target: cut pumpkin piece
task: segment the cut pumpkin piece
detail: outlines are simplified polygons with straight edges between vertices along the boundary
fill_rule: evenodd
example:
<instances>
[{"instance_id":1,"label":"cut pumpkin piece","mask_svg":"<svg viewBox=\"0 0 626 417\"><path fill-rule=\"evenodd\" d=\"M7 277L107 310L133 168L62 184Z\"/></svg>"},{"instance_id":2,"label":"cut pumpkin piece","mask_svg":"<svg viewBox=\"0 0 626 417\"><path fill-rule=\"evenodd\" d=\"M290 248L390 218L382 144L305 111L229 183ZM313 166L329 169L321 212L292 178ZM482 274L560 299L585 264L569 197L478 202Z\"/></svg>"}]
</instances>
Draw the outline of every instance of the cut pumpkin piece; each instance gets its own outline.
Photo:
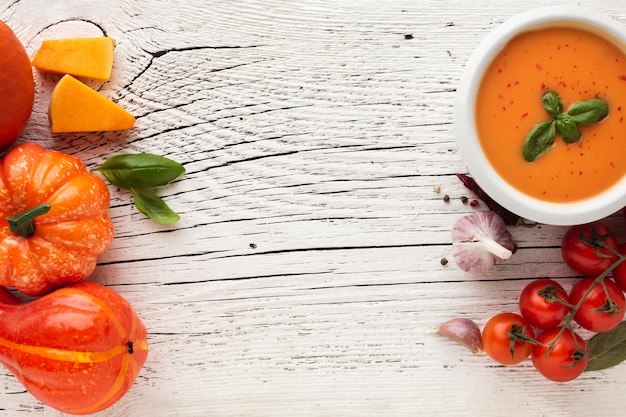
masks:
<instances>
[{"instance_id":1,"label":"cut pumpkin piece","mask_svg":"<svg viewBox=\"0 0 626 417\"><path fill-rule=\"evenodd\" d=\"M117 104L70 75L64 75L56 85L51 98L49 109L49 116L50 128L53 133L72 132L85 132L123 130L131 128L135 122L134 116Z\"/></svg>"},{"instance_id":2,"label":"cut pumpkin piece","mask_svg":"<svg viewBox=\"0 0 626 417\"><path fill-rule=\"evenodd\" d=\"M68 74L75 76L106 80L110 78L113 62L113 52L115 40L108 37L100 37L98 38L74 38L47 40L43 41L41 46L34 56L32 63L37 70L45 73Z\"/></svg>"}]
</instances>

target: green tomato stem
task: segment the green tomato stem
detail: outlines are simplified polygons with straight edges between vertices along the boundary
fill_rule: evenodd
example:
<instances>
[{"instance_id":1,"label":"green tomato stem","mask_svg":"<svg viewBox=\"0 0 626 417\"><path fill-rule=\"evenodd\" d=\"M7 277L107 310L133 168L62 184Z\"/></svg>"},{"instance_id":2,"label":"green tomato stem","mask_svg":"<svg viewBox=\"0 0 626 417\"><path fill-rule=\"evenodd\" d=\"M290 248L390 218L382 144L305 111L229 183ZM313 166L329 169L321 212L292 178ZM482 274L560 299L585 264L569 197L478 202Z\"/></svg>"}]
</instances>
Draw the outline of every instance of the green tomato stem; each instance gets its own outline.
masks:
<instances>
[{"instance_id":1,"label":"green tomato stem","mask_svg":"<svg viewBox=\"0 0 626 417\"><path fill-rule=\"evenodd\" d=\"M567 317L559 332L551 343L548 344L548 348L545 356L548 357L552 351L558 340L566 330L571 328L571 324L575 315L594 288L598 284L602 285L605 278L621 263L626 260L626 255L622 255L606 245L601 245L618 256L618 259L601 274L596 278L583 295L577 304L573 306L572 310Z\"/></svg>"},{"instance_id":2,"label":"green tomato stem","mask_svg":"<svg viewBox=\"0 0 626 417\"><path fill-rule=\"evenodd\" d=\"M44 203L29 209L23 212L13 216L7 217L11 232L16 233L25 238L27 238L35 234L34 219L39 216L45 214L50 211L51 207L50 204Z\"/></svg>"}]
</instances>

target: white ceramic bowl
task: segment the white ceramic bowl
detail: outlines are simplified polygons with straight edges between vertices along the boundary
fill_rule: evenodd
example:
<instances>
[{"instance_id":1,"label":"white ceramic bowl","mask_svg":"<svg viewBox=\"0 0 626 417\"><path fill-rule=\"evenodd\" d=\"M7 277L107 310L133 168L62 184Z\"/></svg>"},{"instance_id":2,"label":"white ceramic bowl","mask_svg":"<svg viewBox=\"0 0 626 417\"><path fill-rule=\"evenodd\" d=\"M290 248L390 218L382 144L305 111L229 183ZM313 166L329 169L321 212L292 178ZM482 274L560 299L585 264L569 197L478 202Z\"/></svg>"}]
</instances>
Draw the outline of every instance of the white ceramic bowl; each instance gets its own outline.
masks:
<instances>
[{"instance_id":1,"label":"white ceramic bowl","mask_svg":"<svg viewBox=\"0 0 626 417\"><path fill-rule=\"evenodd\" d=\"M576 6L550 6L530 10L503 23L492 32L481 42L468 61L458 86L455 104L455 130L462 157L468 168L470 174L487 194L510 211L528 220L551 225L568 225L581 224L601 219L614 213L626 205L626 175L616 184L608 190L588 199L570 203L557 203L541 201L522 193L505 182L491 166L481 148L475 126L475 98L484 73L491 62L507 43L518 34L529 30L556 26L575 27L584 29L605 37L626 52L626 27L607 16L594 11Z\"/></svg>"}]
</instances>

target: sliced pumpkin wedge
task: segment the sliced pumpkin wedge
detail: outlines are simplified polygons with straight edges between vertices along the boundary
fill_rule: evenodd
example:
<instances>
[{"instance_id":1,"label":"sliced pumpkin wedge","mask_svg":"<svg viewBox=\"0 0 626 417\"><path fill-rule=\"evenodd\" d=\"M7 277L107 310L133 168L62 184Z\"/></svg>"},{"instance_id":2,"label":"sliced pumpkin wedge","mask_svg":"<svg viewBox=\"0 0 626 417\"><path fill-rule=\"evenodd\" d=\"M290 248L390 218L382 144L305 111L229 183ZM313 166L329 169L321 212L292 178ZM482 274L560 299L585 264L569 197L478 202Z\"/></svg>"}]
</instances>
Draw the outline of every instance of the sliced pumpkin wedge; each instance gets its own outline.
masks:
<instances>
[{"instance_id":1,"label":"sliced pumpkin wedge","mask_svg":"<svg viewBox=\"0 0 626 417\"><path fill-rule=\"evenodd\" d=\"M134 126L135 117L119 105L70 75L64 75L56 85L51 98L49 109L49 116L50 128L53 133L108 131L129 129Z\"/></svg>"},{"instance_id":2,"label":"sliced pumpkin wedge","mask_svg":"<svg viewBox=\"0 0 626 417\"><path fill-rule=\"evenodd\" d=\"M98 37L94 38L75 38L44 40L40 48L36 53L31 64L38 70L45 73L68 74L78 77L85 77L104 80L108 80L111 76L113 61L113 53L115 40L109 37Z\"/></svg>"}]
</instances>

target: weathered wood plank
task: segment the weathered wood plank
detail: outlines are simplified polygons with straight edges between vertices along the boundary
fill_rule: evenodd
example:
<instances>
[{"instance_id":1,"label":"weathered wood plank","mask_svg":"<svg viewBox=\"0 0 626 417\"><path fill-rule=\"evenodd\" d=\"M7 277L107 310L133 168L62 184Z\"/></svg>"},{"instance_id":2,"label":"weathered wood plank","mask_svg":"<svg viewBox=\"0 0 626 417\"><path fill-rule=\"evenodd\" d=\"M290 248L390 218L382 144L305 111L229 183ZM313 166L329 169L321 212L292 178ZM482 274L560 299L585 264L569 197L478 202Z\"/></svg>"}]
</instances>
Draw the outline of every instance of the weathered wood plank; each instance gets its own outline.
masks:
<instances>
[{"instance_id":1,"label":"weathered wood plank","mask_svg":"<svg viewBox=\"0 0 626 417\"><path fill-rule=\"evenodd\" d=\"M428 331L447 318L464 315L483 324L492 313L515 309L519 292L528 279L551 276L570 286L576 275L562 264L558 248L564 227L512 228L519 250L512 259L477 278L461 272L452 261L450 227L459 217L475 210L460 202L459 196L469 195L453 174L466 171L457 149L452 118L455 88L466 60L482 37L514 13L553 2L450 1L306 1L294 3L274 0L224 1L180 1L138 0L43 2L39 0L18 0L0 6L0 17L14 28L31 53L47 37L108 35L117 38L114 73L110 82L90 84L137 115L137 127L128 132L52 136L47 129L47 101L58 76L37 76L37 101L32 119L23 137L80 156L91 168L120 152L154 152L185 163L186 176L158 192L183 218L175 227L158 226L136 211L128 193L110 187L116 239L91 278L115 288L134 305L150 331L151 355L136 384L124 399L101 416L158 416L477 415L498 416L521 410L522 414L567 416L598 411L607 416L624 410L620 368L587 375L572 383L559 385L542 380L528 363L514 369L495 366L482 355L474 356ZM34 400L8 372L0 373L0 415L60 415ZM622 1L578 1L626 23ZM607 220L625 239L623 218L616 215Z\"/></svg>"}]
</instances>

